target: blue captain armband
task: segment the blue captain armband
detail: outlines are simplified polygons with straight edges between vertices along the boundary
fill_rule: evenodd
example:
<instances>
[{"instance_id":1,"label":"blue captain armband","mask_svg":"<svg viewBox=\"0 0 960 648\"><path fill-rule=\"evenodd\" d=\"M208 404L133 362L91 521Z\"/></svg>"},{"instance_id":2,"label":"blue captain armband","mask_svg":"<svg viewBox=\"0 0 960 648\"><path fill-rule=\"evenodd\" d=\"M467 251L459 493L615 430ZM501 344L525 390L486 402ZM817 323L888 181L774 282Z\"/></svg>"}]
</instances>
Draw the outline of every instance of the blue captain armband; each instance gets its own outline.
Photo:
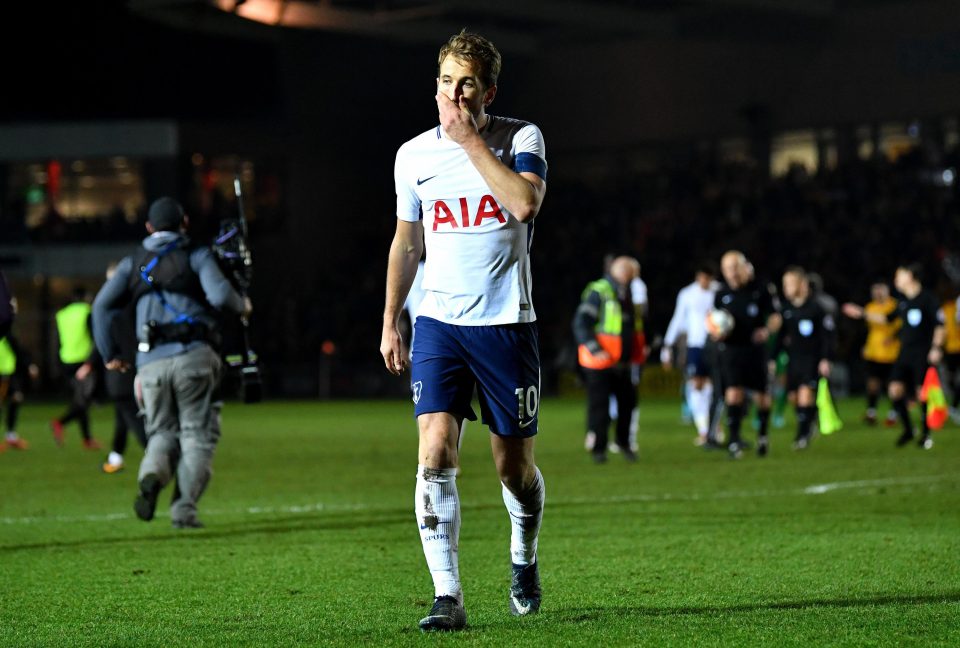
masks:
<instances>
[{"instance_id":1,"label":"blue captain armband","mask_svg":"<svg viewBox=\"0 0 960 648\"><path fill-rule=\"evenodd\" d=\"M513 171L517 173L528 172L535 174L546 182L547 168L546 162L540 157L535 154L527 152L521 152L515 156Z\"/></svg>"}]
</instances>

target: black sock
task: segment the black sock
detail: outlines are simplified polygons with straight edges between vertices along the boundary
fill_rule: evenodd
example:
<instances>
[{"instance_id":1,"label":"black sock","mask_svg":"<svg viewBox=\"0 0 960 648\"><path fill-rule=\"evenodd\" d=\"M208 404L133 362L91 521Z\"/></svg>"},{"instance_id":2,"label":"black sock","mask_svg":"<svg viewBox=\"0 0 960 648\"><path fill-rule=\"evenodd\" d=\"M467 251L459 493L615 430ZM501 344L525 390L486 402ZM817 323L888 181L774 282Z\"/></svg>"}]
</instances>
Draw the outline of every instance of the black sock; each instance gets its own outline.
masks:
<instances>
[{"instance_id":1,"label":"black sock","mask_svg":"<svg viewBox=\"0 0 960 648\"><path fill-rule=\"evenodd\" d=\"M743 406L739 405L727 404L727 425L730 438L727 443L740 443L740 429L743 413Z\"/></svg>"},{"instance_id":2,"label":"black sock","mask_svg":"<svg viewBox=\"0 0 960 648\"><path fill-rule=\"evenodd\" d=\"M906 399L901 397L893 402L894 409L900 418L903 426L903 432L905 436L912 436L914 433L913 427L910 418Z\"/></svg>"},{"instance_id":3,"label":"black sock","mask_svg":"<svg viewBox=\"0 0 960 648\"><path fill-rule=\"evenodd\" d=\"M798 424L797 439L809 437L813 421L816 411L816 407L812 406L798 406L796 411Z\"/></svg>"},{"instance_id":4,"label":"black sock","mask_svg":"<svg viewBox=\"0 0 960 648\"><path fill-rule=\"evenodd\" d=\"M766 437L768 433L770 414L770 409L758 409L757 415L759 420L759 428L758 435L761 437Z\"/></svg>"},{"instance_id":5,"label":"black sock","mask_svg":"<svg viewBox=\"0 0 960 648\"><path fill-rule=\"evenodd\" d=\"M7 431L16 431L18 412L20 404L15 400L10 400L7 405L6 421L7 427Z\"/></svg>"},{"instance_id":6,"label":"black sock","mask_svg":"<svg viewBox=\"0 0 960 648\"><path fill-rule=\"evenodd\" d=\"M85 440L91 440L89 417L88 413L84 410L77 417L81 430L82 438Z\"/></svg>"},{"instance_id":7,"label":"black sock","mask_svg":"<svg viewBox=\"0 0 960 648\"><path fill-rule=\"evenodd\" d=\"M921 429L923 437L929 436L930 432L929 426L927 420L928 402L921 402Z\"/></svg>"},{"instance_id":8,"label":"black sock","mask_svg":"<svg viewBox=\"0 0 960 648\"><path fill-rule=\"evenodd\" d=\"M112 444L112 451L122 456L125 451L127 440L127 435L128 431L124 417L119 404L115 404L115 426Z\"/></svg>"},{"instance_id":9,"label":"black sock","mask_svg":"<svg viewBox=\"0 0 960 648\"><path fill-rule=\"evenodd\" d=\"M868 410L876 410L878 405L879 397L879 393L873 393L867 395Z\"/></svg>"}]
</instances>

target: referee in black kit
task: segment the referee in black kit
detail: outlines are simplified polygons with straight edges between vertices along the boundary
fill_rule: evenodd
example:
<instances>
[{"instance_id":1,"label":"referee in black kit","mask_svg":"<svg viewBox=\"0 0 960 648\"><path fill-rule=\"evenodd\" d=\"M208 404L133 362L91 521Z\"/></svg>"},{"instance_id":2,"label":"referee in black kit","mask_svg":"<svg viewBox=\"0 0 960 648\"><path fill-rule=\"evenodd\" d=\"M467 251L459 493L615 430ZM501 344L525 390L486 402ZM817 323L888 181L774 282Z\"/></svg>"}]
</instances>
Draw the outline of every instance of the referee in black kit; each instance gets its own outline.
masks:
<instances>
[{"instance_id":1,"label":"referee in black kit","mask_svg":"<svg viewBox=\"0 0 960 648\"><path fill-rule=\"evenodd\" d=\"M811 431L816 411L816 395L819 378L829 376L835 341L835 320L811 293L811 289L806 272L800 266L790 266L785 272L782 279L783 294L786 301L781 308L782 325L773 354L775 358L781 349L785 349L789 359L787 366L787 390L794 399L797 419L797 433L793 447L798 450L806 448L811 440Z\"/></svg>"},{"instance_id":2,"label":"referee in black kit","mask_svg":"<svg viewBox=\"0 0 960 648\"><path fill-rule=\"evenodd\" d=\"M718 356L727 412L728 451L731 458L737 459L742 456L743 446L740 435L741 422L746 412L746 391L752 392L760 423L757 442L758 456L765 456L768 448L768 429L771 402L768 387L767 355L765 344L771 333L776 332L781 323L775 289L756 280L752 265L741 252L733 250L724 254L721 260L721 269L725 282L716 295L715 308L728 310L734 319L734 327L726 337L718 341Z\"/></svg>"},{"instance_id":3,"label":"referee in black kit","mask_svg":"<svg viewBox=\"0 0 960 648\"><path fill-rule=\"evenodd\" d=\"M901 345L899 354L892 367L889 386L889 397L903 425L903 432L896 442L896 446L904 446L916 437L909 414L907 402L908 397L920 401L922 433L918 445L924 449L931 449L933 444L926 418L927 404L919 399L926 369L930 366L936 366L942 360L945 335L943 323L943 314L937 299L931 292L924 289L921 281L922 269L919 264L898 266L895 274L894 286L901 295L896 309L886 316L875 313L865 315L863 307L853 304L844 304L843 311L849 317L860 319L864 317L877 323L900 320L901 324L898 334Z\"/></svg>"}]
</instances>

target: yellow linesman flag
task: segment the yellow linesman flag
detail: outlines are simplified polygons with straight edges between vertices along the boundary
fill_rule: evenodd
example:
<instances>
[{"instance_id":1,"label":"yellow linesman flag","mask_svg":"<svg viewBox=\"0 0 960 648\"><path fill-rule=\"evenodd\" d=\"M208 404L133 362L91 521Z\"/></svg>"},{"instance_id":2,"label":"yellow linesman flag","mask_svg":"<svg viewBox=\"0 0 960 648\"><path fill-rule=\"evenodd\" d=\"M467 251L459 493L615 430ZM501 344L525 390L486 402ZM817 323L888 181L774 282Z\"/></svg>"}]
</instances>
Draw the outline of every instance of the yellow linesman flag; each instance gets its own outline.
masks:
<instances>
[{"instance_id":1,"label":"yellow linesman flag","mask_svg":"<svg viewBox=\"0 0 960 648\"><path fill-rule=\"evenodd\" d=\"M935 367L931 366L927 370L921 390L921 400L927 403L926 419L928 427L933 430L938 430L943 427L948 417L948 408L944 393Z\"/></svg>"},{"instance_id":2,"label":"yellow linesman flag","mask_svg":"<svg viewBox=\"0 0 960 648\"><path fill-rule=\"evenodd\" d=\"M843 428L843 423L836 410L829 388L829 384L827 378L821 377L818 384L816 403L818 410L819 425L820 433L824 435L828 435Z\"/></svg>"}]
</instances>

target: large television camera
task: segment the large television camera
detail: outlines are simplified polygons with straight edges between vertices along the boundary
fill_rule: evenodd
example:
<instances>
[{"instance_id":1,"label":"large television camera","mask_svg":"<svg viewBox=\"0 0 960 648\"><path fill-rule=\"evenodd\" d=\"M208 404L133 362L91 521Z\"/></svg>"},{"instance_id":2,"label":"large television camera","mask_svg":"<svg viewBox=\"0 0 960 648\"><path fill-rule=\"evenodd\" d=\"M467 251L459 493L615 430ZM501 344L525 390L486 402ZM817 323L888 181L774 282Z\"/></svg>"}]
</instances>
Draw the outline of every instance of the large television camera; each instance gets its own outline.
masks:
<instances>
[{"instance_id":1,"label":"large television camera","mask_svg":"<svg viewBox=\"0 0 960 648\"><path fill-rule=\"evenodd\" d=\"M249 320L245 317L226 319L222 324L223 341L222 351L227 370L225 381L225 390L237 389L245 403L259 402L262 398L262 385L257 354L249 344ZM251 284L253 269L252 255L247 242L247 231L240 180L238 176L233 182L237 200L238 214L237 219L226 219L221 222L219 232L211 247L224 274L241 294L246 296Z\"/></svg>"}]
</instances>

